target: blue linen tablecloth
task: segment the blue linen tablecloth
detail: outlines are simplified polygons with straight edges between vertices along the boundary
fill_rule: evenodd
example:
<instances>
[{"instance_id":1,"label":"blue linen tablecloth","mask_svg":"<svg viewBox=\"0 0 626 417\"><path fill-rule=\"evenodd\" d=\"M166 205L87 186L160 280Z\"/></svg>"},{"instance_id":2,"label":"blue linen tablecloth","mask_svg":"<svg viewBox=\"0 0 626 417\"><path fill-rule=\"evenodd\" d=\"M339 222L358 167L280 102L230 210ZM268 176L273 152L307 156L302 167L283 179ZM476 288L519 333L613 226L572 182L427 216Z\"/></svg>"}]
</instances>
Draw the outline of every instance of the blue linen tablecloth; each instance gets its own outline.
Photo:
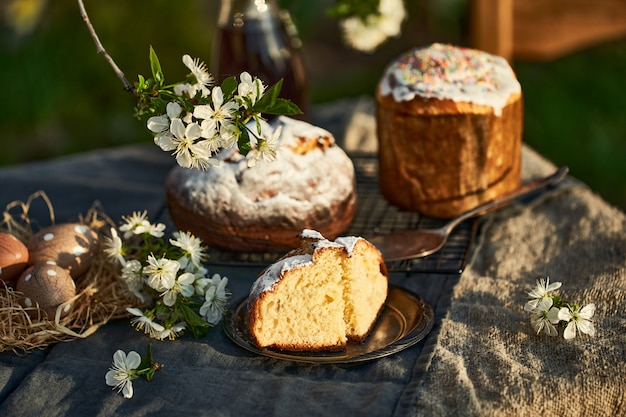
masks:
<instances>
[{"instance_id":1,"label":"blue linen tablecloth","mask_svg":"<svg viewBox=\"0 0 626 417\"><path fill-rule=\"evenodd\" d=\"M245 416L293 415L295 411L311 415L339 412L343 415L403 415L403 401L410 402L415 376L425 369L420 362L420 352L428 341L391 357L359 365L307 365L260 357L245 351L231 342L219 326L212 328L206 338L195 340L190 336L171 342L156 342L131 327L128 320L122 319L108 324L86 339L58 344L44 350L24 354L0 353L0 414L13 416L96 415L180 415ZM9 186L1 190L0 204L5 205L15 199L26 200L31 193L44 189L54 205L57 221L72 220L89 209L95 200L99 201L107 214L114 219L133 211L146 209L155 215L164 203L163 186L165 176L172 165L172 159L153 146L134 146L110 150L100 150L68 158L0 170L0 181ZM154 358L165 365L153 381L135 380L135 396L127 401L104 384L104 377L116 349L134 350L143 355L148 343L153 343ZM393 282L416 291L440 312L449 290L458 276L437 276L419 278L394 277ZM253 280L260 270L253 268L220 267L210 269L228 277L234 300L247 295Z\"/></svg>"}]
</instances>

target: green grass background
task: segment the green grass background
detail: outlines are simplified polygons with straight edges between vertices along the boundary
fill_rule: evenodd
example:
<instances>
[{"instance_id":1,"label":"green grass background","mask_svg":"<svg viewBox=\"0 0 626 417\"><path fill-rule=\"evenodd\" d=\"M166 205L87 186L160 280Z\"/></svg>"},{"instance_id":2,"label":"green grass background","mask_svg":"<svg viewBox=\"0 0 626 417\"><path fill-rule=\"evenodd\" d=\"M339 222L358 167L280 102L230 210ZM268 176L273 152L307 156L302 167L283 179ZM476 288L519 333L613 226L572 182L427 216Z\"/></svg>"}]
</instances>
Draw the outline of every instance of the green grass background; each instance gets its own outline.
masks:
<instances>
[{"instance_id":1,"label":"green grass background","mask_svg":"<svg viewBox=\"0 0 626 417\"><path fill-rule=\"evenodd\" d=\"M46 1L43 14L32 32L18 37L3 12L0 30L0 165L13 164L124 144L151 141L150 134L132 116L134 101L97 51L79 15L77 3L71 0ZM569 165L572 175L584 181L611 203L626 210L626 38L590 48L550 62L513 62L524 93L524 141L559 165ZM372 55L361 54L343 47L335 22L325 16L324 10L331 0L316 1L292 0L288 5L300 30L309 72L313 104L318 104L344 97L373 94L378 78L389 59L411 47L436 41L467 44L467 5L461 0L408 2L410 17L403 27L402 36L387 43ZM172 81L181 80L187 71L181 62L183 52L209 61L213 31L218 7L217 0L153 0L149 2L87 1L86 7L105 47L132 82L138 74L149 75L148 48L152 44L161 60L166 76Z\"/></svg>"}]
</instances>

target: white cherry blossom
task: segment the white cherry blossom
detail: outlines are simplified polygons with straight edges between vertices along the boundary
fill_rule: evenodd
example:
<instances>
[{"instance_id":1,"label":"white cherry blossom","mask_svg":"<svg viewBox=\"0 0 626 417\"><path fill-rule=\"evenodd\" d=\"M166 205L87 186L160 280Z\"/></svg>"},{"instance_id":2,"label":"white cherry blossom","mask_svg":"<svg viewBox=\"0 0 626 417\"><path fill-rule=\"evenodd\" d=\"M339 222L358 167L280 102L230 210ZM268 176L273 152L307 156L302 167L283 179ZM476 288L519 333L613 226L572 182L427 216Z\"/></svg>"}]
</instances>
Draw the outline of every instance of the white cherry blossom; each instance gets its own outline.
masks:
<instances>
[{"instance_id":1,"label":"white cherry blossom","mask_svg":"<svg viewBox=\"0 0 626 417\"><path fill-rule=\"evenodd\" d=\"M184 254L190 261L193 266L200 269L202 262L206 256L204 252L201 240L189 232L177 231L173 233L173 239L168 240L171 245L181 248Z\"/></svg>"},{"instance_id":2,"label":"white cherry blossom","mask_svg":"<svg viewBox=\"0 0 626 417\"><path fill-rule=\"evenodd\" d=\"M158 238L163 236L166 226L162 223L158 223L154 224L146 220L144 220L139 224L135 227L134 232L136 234L148 234Z\"/></svg>"},{"instance_id":3,"label":"white cherry blossom","mask_svg":"<svg viewBox=\"0 0 626 417\"><path fill-rule=\"evenodd\" d=\"M122 240L119 236L115 227L110 229L111 236L106 236L104 242L104 247L103 251L107 256L108 258L116 261L123 266L126 262L124 258L124 249Z\"/></svg>"},{"instance_id":4,"label":"white cherry blossom","mask_svg":"<svg viewBox=\"0 0 626 417\"><path fill-rule=\"evenodd\" d=\"M254 167L260 160L269 163L274 162L276 159L279 146L279 139L282 132L282 126L278 126L274 131L271 136L262 136L258 142L256 150L249 155L251 155L247 163L249 167Z\"/></svg>"},{"instance_id":5,"label":"white cherry blossom","mask_svg":"<svg viewBox=\"0 0 626 417\"><path fill-rule=\"evenodd\" d=\"M209 104L196 106L193 113L196 118L207 121L204 130L211 130L212 127L216 131L218 131L220 126L225 125L231 125L234 118L239 108L236 102L232 101L228 101L224 104L224 99L223 92L220 86L217 86L212 89L212 105ZM214 122L214 126L210 125Z\"/></svg>"},{"instance_id":6,"label":"white cherry blossom","mask_svg":"<svg viewBox=\"0 0 626 417\"><path fill-rule=\"evenodd\" d=\"M263 83L259 78L254 78L247 72L245 71L240 74L240 82L238 86L238 97L242 100L244 107L247 107L247 103L245 99L249 100L250 105L254 105L258 99L260 99L265 91L266 87Z\"/></svg>"},{"instance_id":7,"label":"white cherry blossom","mask_svg":"<svg viewBox=\"0 0 626 417\"><path fill-rule=\"evenodd\" d=\"M137 369L141 363L141 357L137 352L131 351L127 354L121 350L117 350L113 356L113 363L106 374L105 379L106 384L116 389L118 393L122 393L125 399L132 398L133 394L133 389L132 380L137 379Z\"/></svg>"},{"instance_id":8,"label":"white cherry blossom","mask_svg":"<svg viewBox=\"0 0 626 417\"><path fill-rule=\"evenodd\" d=\"M199 313L207 322L213 325L217 324L221 319L231 293L226 288L228 282L228 278L219 276L217 273L211 279L205 294L205 301L200 308Z\"/></svg>"},{"instance_id":9,"label":"white cherry blossom","mask_svg":"<svg viewBox=\"0 0 626 417\"><path fill-rule=\"evenodd\" d=\"M214 78L208 71L206 64L197 58L193 59L190 55L186 54L182 57L183 63L187 66L196 79L197 83L206 86L210 85L214 83Z\"/></svg>"},{"instance_id":10,"label":"white cherry blossom","mask_svg":"<svg viewBox=\"0 0 626 417\"><path fill-rule=\"evenodd\" d=\"M529 298L530 300L524 306L525 311L531 311L536 309L547 310L552 306L553 302L551 292L560 288L563 283L559 282L549 283L549 277L545 278L541 278L537 280L536 287L528 293Z\"/></svg>"},{"instance_id":11,"label":"white cherry blossom","mask_svg":"<svg viewBox=\"0 0 626 417\"><path fill-rule=\"evenodd\" d=\"M579 309L579 306L570 306L561 308L558 313L558 318L568 323L564 332L564 338L569 340L575 338L578 332L593 336L595 335L595 329L593 321L591 320L595 312L595 304L591 303Z\"/></svg>"},{"instance_id":12,"label":"white cherry blossom","mask_svg":"<svg viewBox=\"0 0 626 417\"><path fill-rule=\"evenodd\" d=\"M149 255L147 261L149 264L143 267L143 273L148 276L147 283L150 287L159 292L163 292L170 289L174 286L176 279L176 275L181 265L176 261L165 258L158 259L153 255Z\"/></svg>"},{"instance_id":13,"label":"white cherry blossom","mask_svg":"<svg viewBox=\"0 0 626 417\"><path fill-rule=\"evenodd\" d=\"M160 340L166 340L164 339L174 340L183 333L186 328L186 322L180 322L173 325L172 327L166 328L157 334L156 334L154 338Z\"/></svg>"},{"instance_id":14,"label":"white cherry blossom","mask_svg":"<svg viewBox=\"0 0 626 417\"><path fill-rule=\"evenodd\" d=\"M120 232L124 232L124 238L127 239L136 234L140 234L143 232L136 233L137 228L147 221L147 211L145 210L142 212L134 212L129 216L122 216L122 220L125 222L119 227Z\"/></svg>"},{"instance_id":15,"label":"white cherry blossom","mask_svg":"<svg viewBox=\"0 0 626 417\"><path fill-rule=\"evenodd\" d=\"M186 272L177 277L173 286L163 294L163 302L166 306L171 307L175 304L179 293L184 297L190 297L195 294L195 289L194 285L196 278L194 274L189 272Z\"/></svg>"},{"instance_id":16,"label":"white cherry blossom","mask_svg":"<svg viewBox=\"0 0 626 417\"><path fill-rule=\"evenodd\" d=\"M170 127L170 120L176 118L180 117L183 110L179 103L175 102L169 102L166 106L166 114L150 117L147 122L147 126L149 130L155 133L160 133L167 132Z\"/></svg>"},{"instance_id":17,"label":"white cherry blossom","mask_svg":"<svg viewBox=\"0 0 626 417\"><path fill-rule=\"evenodd\" d=\"M531 312L531 323L537 334L539 334L543 331L545 333L550 336L556 336L558 333L555 326L559 321L558 316L559 308L553 307L548 310L536 309Z\"/></svg>"},{"instance_id":18,"label":"white cherry blossom","mask_svg":"<svg viewBox=\"0 0 626 417\"><path fill-rule=\"evenodd\" d=\"M153 337L160 332L164 330L164 327L160 324L156 322L150 317L144 314L139 308L129 307L125 310L136 317L131 319L131 324L138 330L143 331L151 337Z\"/></svg>"}]
</instances>

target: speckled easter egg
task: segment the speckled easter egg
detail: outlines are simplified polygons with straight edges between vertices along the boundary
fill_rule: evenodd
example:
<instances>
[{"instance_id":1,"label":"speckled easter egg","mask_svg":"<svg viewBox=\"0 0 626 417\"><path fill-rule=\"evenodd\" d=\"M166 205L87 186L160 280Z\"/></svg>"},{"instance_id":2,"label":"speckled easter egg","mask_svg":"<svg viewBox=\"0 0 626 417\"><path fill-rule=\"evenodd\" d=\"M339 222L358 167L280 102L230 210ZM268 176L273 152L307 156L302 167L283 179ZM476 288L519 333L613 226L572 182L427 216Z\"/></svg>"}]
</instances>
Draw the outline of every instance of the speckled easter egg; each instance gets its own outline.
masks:
<instances>
[{"instance_id":1,"label":"speckled easter egg","mask_svg":"<svg viewBox=\"0 0 626 417\"><path fill-rule=\"evenodd\" d=\"M67 301L76 295L76 287L69 271L51 263L39 263L25 270L19 278L16 285L16 290L23 293L24 297L23 303L24 307L33 307L37 305L46 312L50 320L54 320L57 308L61 304ZM63 308L62 315L66 315L71 310L71 302Z\"/></svg>"},{"instance_id":2,"label":"speckled easter egg","mask_svg":"<svg viewBox=\"0 0 626 417\"><path fill-rule=\"evenodd\" d=\"M30 256L29 265L33 265L38 263L51 261L62 268L69 270L72 277L77 278L86 272L90 267L98 242L98 237L95 231L85 225L77 223L66 223L50 226L43 229L33 235L28 244L28 248Z\"/></svg>"},{"instance_id":3,"label":"speckled easter egg","mask_svg":"<svg viewBox=\"0 0 626 417\"><path fill-rule=\"evenodd\" d=\"M7 282L14 280L23 272L27 265L29 257L28 249L21 241L14 236L8 233L0 232L0 279L1 279Z\"/></svg>"}]
</instances>

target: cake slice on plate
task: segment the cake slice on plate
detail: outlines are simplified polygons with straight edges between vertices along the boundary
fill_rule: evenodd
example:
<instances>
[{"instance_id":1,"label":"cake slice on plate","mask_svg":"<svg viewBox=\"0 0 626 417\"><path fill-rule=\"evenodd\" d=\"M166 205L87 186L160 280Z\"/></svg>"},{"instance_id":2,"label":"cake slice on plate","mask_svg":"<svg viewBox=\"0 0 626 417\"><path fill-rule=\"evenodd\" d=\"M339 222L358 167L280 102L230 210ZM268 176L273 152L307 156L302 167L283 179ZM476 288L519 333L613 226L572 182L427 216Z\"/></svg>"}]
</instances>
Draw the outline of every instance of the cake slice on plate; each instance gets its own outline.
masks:
<instances>
[{"instance_id":1,"label":"cake slice on plate","mask_svg":"<svg viewBox=\"0 0 626 417\"><path fill-rule=\"evenodd\" d=\"M320 233L306 229L301 235L303 242L302 248L292 251L263 271L252 286L248 300L249 330L254 342L258 347L297 351L343 351L349 343L361 343L372 330L384 306L388 290L388 275L382 255L371 243L360 237L340 237L332 241L325 239Z\"/></svg>"}]
</instances>

